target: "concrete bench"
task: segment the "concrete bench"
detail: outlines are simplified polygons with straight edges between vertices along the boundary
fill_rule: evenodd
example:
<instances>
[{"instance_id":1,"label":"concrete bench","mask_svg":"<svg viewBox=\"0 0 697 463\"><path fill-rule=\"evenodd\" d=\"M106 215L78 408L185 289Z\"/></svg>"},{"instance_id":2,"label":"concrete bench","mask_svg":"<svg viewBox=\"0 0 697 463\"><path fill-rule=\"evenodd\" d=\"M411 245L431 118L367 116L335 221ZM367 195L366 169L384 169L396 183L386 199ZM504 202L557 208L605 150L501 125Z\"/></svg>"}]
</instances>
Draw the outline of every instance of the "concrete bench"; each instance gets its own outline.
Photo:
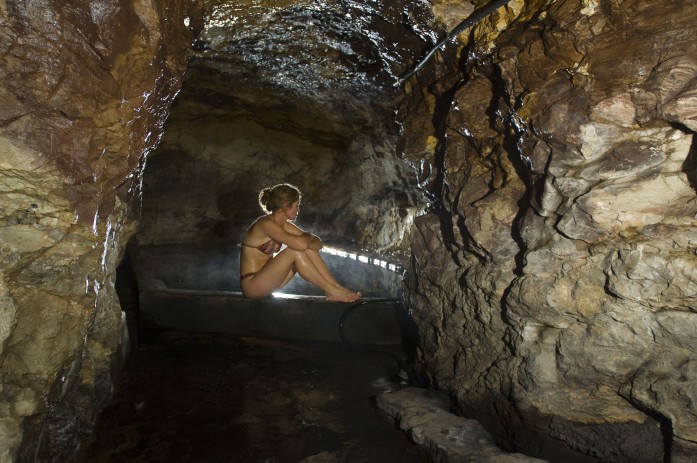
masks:
<instances>
[{"instance_id":1,"label":"concrete bench","mask_svg":"<svg viewBox=\"0 0 697 463\"><path fill-rule=\"evenodd\" d=\"M264 299L253 300L244 298L240 292L173 289L142 289L139 296L140 322L148 325L196 331L226 333L238 336L266 337L271 338L355 343L383 345L400 345L406 336L410 336L403 307L398 299L363 298L357 303L345 303L329 302L322 296L307 296L280 294Z\"/></svg>"}]
</instances>

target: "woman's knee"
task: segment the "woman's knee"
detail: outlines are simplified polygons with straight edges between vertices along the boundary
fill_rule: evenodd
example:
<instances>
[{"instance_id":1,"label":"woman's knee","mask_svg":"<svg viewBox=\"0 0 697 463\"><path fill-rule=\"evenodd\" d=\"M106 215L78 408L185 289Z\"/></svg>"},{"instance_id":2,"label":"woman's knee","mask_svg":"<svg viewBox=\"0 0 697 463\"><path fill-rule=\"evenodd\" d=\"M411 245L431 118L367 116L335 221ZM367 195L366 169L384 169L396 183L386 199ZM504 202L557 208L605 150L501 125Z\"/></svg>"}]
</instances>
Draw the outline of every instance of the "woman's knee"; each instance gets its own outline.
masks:
<instances>
[{"instance_id":1,"label":"woman's knee","mask_svg":"<svg viewBox=\"0 0 697 463\"><path fill-rule=\"evenodd\" d=\"M291 265L295 266L295 262L305 259L307 256L307 252L305 251L297 250L289 248L288 248L283 252L288 252L289 254L293 256L294 263Z\"/></svg>"}]
</instances>

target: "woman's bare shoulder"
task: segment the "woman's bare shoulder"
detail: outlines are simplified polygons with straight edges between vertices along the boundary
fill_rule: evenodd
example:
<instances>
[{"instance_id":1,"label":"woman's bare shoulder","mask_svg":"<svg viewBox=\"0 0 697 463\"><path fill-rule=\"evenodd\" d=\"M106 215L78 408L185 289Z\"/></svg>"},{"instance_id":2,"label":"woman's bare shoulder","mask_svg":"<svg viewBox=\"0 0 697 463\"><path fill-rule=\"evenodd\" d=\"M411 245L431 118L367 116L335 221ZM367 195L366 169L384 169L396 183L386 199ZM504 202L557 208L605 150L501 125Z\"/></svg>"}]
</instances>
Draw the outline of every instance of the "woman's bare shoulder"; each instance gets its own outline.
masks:
<instances>
[{"instance_id":1,"label":"woman's bare shoulder","mask_svg":"<svg viewBox=\"0 0 697 463\"><path fill-rule=\"evenodd\" d=\"M271 220L271 219L270 215L263 215L258 217L253 221L248 230L251 230L256 227L258 228L259 226L264 224L264 222Z\"/></svg>"}]
</instances>

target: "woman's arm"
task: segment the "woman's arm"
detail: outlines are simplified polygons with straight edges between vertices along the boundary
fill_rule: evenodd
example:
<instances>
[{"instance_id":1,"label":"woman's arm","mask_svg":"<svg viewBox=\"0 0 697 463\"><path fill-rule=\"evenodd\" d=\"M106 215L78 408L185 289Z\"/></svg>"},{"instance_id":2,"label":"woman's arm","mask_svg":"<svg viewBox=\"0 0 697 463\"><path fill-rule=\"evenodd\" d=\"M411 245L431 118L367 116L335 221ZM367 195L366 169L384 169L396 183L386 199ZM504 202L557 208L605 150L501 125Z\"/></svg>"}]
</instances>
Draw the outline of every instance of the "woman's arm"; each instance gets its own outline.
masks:
<instances>
[{"instance_id":1,"label":"woman's arm","mask_svg":"<svg viewBox=\"0 0 697 463\"><path fill-rule=\"evenodd\" d=\"M307 235L311 238L308 248L313 250L315 251L319 251L323 248L323 244L321 240L318 236L308 233L304 233Z\"/></svg>"},{"instance_id":2,"label":"woman's arm","mask_svg":"<svg viewBox=\"0 0 697 463\"><path fill-rule=\"evenodd\" d=\"M313 245L312 235L304 232L295 226L291 227L283 227L279 225L272 220L268 219L269 220L260 220L257 224L263 233L277 242L282 243L294 250L303 251L309 248L316 247L316 244Z\"/></svg>"},{"instance_id":3,"label":"woman's arm","mask_svg":"<svg viewBox=\"0 0 697 463\"><path fill-rule=\"evenodd\" d=\"M285 230L290 233L295 235L309 237L310 241L307 248L317 251L321 250L323 248L323 244L320 238L316 235L306 232L301 229L295 224L287 221L284 225Z\"/></svg>"}]
</instances>

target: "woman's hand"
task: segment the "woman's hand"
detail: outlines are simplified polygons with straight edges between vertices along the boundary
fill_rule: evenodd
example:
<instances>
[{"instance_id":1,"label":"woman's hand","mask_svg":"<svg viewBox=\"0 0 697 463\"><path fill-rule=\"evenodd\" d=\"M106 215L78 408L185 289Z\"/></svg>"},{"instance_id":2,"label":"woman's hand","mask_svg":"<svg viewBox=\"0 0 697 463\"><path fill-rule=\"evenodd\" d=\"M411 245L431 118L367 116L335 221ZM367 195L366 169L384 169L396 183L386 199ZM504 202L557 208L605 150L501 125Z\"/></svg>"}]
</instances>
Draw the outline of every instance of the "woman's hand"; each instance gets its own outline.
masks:
<instances>
[{"instance_id":1,"label":"woman's hand","mask_svg":"<svg viewBox=\"0 0 697 463\"><path fill-rule=\"evenodd\" d=\"M310 242L307 248L317 251L321 250L323 248L323 244L320 238L314 234L306 233L311 236L310 237Z\"/></svg>"},{"instance_id":2,"label":"woman's hand","mask_svg":"<svg viewBox=\"0 0 697 463\"><path fill-rule=\"evenodd\" d=\"M282 226L270 219L258 221L258 225L265 234L276 241L283 243L292 249L302 251L309 249L317 251L321 250L323 246L321 239L315 235L304 231L294 224L290 222L285 222Z\"/></svg>"}]
</instances>

